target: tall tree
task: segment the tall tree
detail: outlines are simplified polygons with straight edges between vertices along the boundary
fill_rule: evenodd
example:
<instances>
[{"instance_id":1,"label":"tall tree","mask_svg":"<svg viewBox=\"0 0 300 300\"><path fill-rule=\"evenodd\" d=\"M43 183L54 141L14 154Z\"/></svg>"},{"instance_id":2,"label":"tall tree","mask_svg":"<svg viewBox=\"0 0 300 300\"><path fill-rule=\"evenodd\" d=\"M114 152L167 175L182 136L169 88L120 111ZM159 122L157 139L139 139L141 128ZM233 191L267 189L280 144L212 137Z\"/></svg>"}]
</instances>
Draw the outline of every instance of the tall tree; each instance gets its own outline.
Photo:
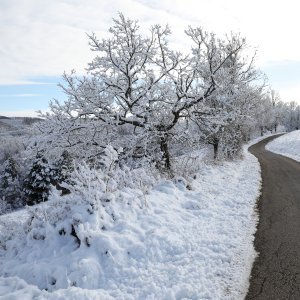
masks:
<instances>
[{"instance_id":1,"label":"tall tree","mask_svg":"<svg viewBox=\"0 0 300 300\"><path fill-rule=\"evenodd\" d=\"M257 103L260 99L263 88L263 84L259 85L260 73L254 68L254 55L248 62L244 53L247 48L246 40L237 35L232 35L224 40L216 38L214 34L210 34L208 39L201 39L202 43L204 40L207 50L206 71L203 75L204 82L208 85L214 85L214 93L203 102L195 106L192 112L192 120L196 123L199 128L200 137L205 141L214 146L214 158L217 158L220 143L223 142L223 149L231 148L231 151L226 150L227 153L234 153L233 149L239 150L242 141L244 128L248 120L252 117L253 111ZM204 34L200 29L194 30L190 29L189 33L195 40L198 35L202 37Z\"/></svg>"},{"instance_id":2,"label":"tall tree","mask_svg":"<svg viewBox=\"0 0 300 300\"><path fill-rule=\"evenodd\" d=\"M182 128L182 121L188 119L194 107L223 98L222 92L229 94L226 79L236 67L236 77L248 82L252 68L246 71L236 63L232 62L234 57L238 57L245 44L242 39L233 37L226 42L216 38L214 34L207 33L200 28L189 28L186 32L193 42L192 52L187 55L171 50L168 41L171 29L158 25L152 26L148 36L142 35L137 22L127 19L121 13L118 19L114 19L114 25L109 29L110 38L99 41L94 34L89 36L91 48L97 55L89 65L88 74L82 77L64 74L65 85L61 86L69 98L63 105L56 101L50 104L51 113L44 115L48 122L40 123L40 127L44 134L51 137L45 144L51 139L52 147L71 148L79 155L85 154L86 158L92 158L102 154L106 145L110 144L116 149L123 147L123 153L132 157L157 156L163 170L169 171L171 167L171 159L170 146L174 138L185 132Z\"/></svg>"}]
</instances>

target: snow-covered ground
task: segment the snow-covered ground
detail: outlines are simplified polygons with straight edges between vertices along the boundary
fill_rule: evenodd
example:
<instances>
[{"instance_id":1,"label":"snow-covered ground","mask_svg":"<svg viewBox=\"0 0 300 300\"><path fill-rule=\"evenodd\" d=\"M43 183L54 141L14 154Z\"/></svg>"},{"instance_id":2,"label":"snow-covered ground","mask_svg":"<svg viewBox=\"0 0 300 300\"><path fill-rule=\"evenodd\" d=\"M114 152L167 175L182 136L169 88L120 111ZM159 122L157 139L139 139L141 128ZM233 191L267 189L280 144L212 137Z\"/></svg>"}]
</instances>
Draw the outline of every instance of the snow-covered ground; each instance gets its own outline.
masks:
<instances>
[{"instance_id":1,"label":"snow-covered ground","mask_svg":"<svg viewBox=\"0 0 300 300\"><path fill-rule=\"evenodd\" d=\"M266 149L275 153L283 155L291 158L295 160L300 161L300 130L296 130L296 131L291 132L277 138L272 141L266 145Z\"/></svg>"},{"instance_id":2,"label":"snow-covered ground","mask_svg":"<svg viewBox=\"0 0 300 300\"><path fill-rule=\"evenodd\" d=\"M173 182L167 180L159 182L147 195L132 189L124 189L116 195L112 195L106 206L98 213L90 214L80 205L69 205L73 200L64 195L65 200L58 200L55 196L35 214L40 215L32 224L31 212L21 211L0 217L0 295L8 299L179 299L243 299L247 291L250 272L256 254L253 245L257 216L255 209L260 187L260 169L257 159L245 150L244 159L220 164L203 164L196 177L189 187L181 180ZM69 219L78 223L77 232L81 244L72 236L67 234L70 229ZM61 206L66 208L65 216L58 216ZM53 225L55 218L61 221Z\"/></svg>"}]
</instances>

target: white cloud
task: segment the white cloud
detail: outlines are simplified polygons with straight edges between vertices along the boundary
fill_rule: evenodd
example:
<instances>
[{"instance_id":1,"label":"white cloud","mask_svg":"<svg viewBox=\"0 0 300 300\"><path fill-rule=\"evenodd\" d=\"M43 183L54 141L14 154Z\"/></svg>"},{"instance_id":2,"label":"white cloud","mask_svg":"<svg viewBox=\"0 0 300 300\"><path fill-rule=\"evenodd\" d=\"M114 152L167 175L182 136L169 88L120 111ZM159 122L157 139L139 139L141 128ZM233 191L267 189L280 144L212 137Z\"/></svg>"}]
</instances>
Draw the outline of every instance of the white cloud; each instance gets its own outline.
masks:
<instances>
[{"instance_id":1,"label":"white cloud","mask_svg":"<svg viewBox=\"0 0 300 300\"><path fill-rule=\"evenodd\" d=\"M248 42L259 49L258 63L263 68L270 61L276 61L289 60L300 61L300 42L298 38L298 30L300 23L298 16L298 2L294 0L279 1L261 0L244 1L236 0L151 0L59 0L44 1L40 0L0 0L0 84L11 83L16 83L40 76L56 76L62 74L64 70L69 71L74 68L82 72L93 55L89 50L86 33L95 32L99 38L106 36L108 27L112 24L111 19L120 11L132 18L139 19L143 28L149 28L150 24L156 23L169 24L173 32L172 43L176 44L178 48L186 48L188 44L183 32L188 25L203 26L220 34L231 31L239 31L248 38Z\"/></svg>"}]
</instances>

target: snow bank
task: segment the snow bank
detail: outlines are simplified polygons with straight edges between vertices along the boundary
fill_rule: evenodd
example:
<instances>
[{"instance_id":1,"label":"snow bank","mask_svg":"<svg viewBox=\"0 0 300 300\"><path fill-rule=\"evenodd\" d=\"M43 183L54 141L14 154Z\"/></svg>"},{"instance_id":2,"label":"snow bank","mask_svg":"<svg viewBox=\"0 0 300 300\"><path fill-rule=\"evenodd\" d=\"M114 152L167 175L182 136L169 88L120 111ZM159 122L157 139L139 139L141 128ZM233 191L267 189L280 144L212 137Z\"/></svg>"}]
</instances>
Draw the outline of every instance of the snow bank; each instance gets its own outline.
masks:
<instances>
[{"instance_id":1,"label":"snow bank","mask_svg":"<svg viewBox=\"0 0 300 300\"><path fill-rule=\"evenodd\" d=\"M300 161L300 130L298 130L286 134L277 138L266 145L266 149L275 153L283 155L298 161Z\"/></svg>"},{"instance_id":2,"label":"snow bank","mask_svg":"<svg viewBox=\"0 0 300 300\"><path fill-rule=\"evenodd\" d=\"M62 197L53 194L47 205L32 209L27 218L12 214L0 217L0 283L0 295L10 299L181 299L244 299L248 286L248 280L255 255L253 243L257 219L255 208L260 186L259 165L255 157L246 151L244 160L212 165L203 164L189 190L183 178L173 182L167 180L159 182L147 195L137 189L122 188L116 192L108 194L100 189L94 189L94 183L82 186L82 194L78 193ZM95 199L101 204L99 208L93 207ZM85 187L91 192L87 195L84 191ZM13 224L14 229L6 230Z\"/></svg>"}]
</instances>

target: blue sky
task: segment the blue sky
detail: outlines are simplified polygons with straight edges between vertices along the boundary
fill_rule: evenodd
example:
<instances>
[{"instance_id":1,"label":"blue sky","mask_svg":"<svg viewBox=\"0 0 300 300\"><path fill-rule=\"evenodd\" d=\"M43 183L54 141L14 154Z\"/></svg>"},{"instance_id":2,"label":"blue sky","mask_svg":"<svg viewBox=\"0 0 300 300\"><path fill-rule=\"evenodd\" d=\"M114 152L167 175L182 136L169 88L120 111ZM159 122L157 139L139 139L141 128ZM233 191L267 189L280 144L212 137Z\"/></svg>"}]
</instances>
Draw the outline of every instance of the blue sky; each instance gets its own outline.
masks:
<instances>
[{"instance_id":1,"label":"blue sky","mask_svg":"<svg viewBox=\"0 0 300 300\"><path fill-rule=\"evenodd\" d=\"M300 42L298 38L298 30L300 26L300 20L298 16L298 1L294 0L279 1L259 0L248 1L244 0L150 0L53 0L49 1L39 0L0 0L0 115L35 115L36 110L47 110L48 102L53 98L64 100L65 96L57 86L63 72L69 72L74 68L79 75L84 73L84 69L93 56L89 49L86 33L95 32L99 38L106 37L113 18L120 11L130 18L138 19L143 30L147 30L151 25L157 23L170 25L173 33L171 40L172 45L183 51L187 49L188 41L184 34L184 30L188 25L199 26L222 35L231 31L241 32L242 36L246 36L248 43L258 50L257 65L268 76L270 85L278 91L284 101L300 101Z\"/></svg>"},{"instance_id":2,"label":"blue sky","mask_svg":"<svg viewBox=\"0 0 300 300\"><path fill-rule=\"evenodd\" d=\"M292 86L299 83L300 73L300 61L290 61L286 60L288 61L272 62L269 63L263 67L263 71L268 74L269 80L273 83L271 84L281 86L283 87L287 87ZM300 100L300 96L299 94L299 98Z\"/></svg>"},{"instance_id":3,"label":"blue sky","mask_svg":"<svg viewBox=\"0 0 300 300\"><path fill-rule=\"evenodd\" d=\"M34 116L36 115L35 111L38 110L47 111L49 101L54 98L58 99L62 101L65 99L65 96L62 92L60 87L58 87L58 82L62 82L60 77L41 77L39 78L34 78L31 83L22 84L6 85L0 85L0 115L4 115L17 116L25 114L26 115Z\"/></svg>"}]
</instances>

